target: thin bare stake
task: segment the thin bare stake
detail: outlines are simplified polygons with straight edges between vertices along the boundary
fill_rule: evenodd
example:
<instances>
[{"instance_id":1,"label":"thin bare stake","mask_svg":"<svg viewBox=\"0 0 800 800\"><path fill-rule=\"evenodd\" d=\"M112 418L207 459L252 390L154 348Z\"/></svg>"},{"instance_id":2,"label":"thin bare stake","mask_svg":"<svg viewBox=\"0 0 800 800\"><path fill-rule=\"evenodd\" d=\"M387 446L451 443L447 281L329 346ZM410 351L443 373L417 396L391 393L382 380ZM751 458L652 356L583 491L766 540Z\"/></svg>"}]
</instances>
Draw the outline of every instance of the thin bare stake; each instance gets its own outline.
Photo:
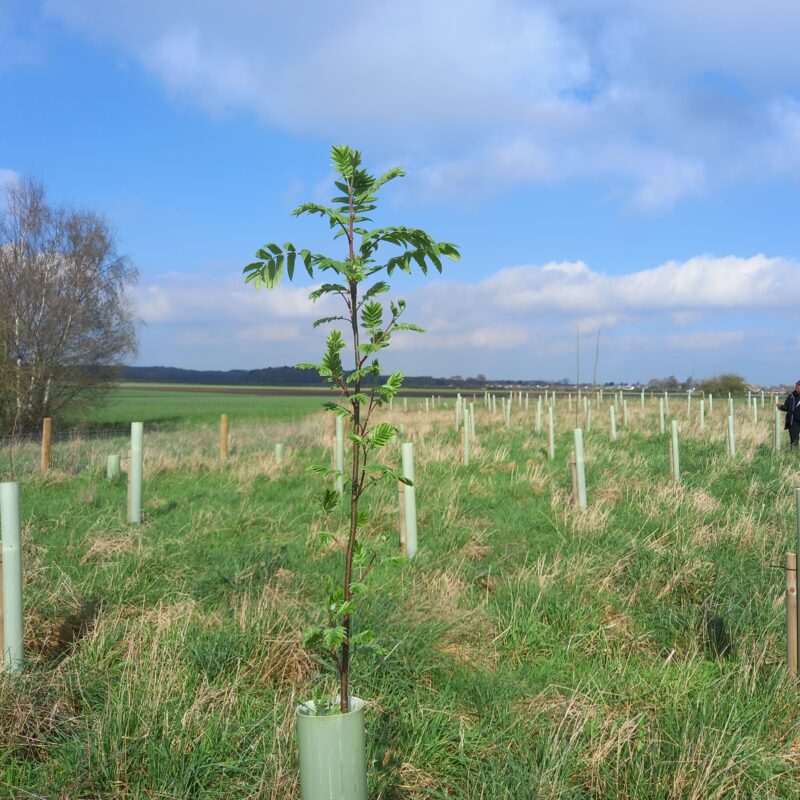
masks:
<instances>
[{"instance_id":1,"label":"thin bare stake","mask_svg":"<svg viewBox=\"0 0 800 800\"><path fill-rule=\"evenodd\" d=\"M787 667L790 675L794 680L797 676L798 660L798 635L797 624L798 612L797 589L797 555L793 553L786 553L786 619L787 641Z\"/></svg>"}]
</instances>

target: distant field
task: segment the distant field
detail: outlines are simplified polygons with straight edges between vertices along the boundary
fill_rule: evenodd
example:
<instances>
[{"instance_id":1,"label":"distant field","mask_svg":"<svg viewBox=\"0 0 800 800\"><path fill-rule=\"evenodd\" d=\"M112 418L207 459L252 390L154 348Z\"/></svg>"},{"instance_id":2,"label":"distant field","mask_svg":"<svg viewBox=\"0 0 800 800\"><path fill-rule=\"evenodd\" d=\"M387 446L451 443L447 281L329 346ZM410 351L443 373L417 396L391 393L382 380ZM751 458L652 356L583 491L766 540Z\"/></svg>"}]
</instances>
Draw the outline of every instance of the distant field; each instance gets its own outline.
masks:
<instances>
[{"instance_id":1,"label":"distant field","mask_svg":"<svg viewBox=\"0 0 800 800\"><path fill-rule=\"evenodd\" d=\"M119 385L121 389L136 391L170 391L187 392L206 391L218 393L267 395L272 396L327 396L335 393L323 386L270 386L248 385L206 384L124 382ZM483 395L484 388L444 387L405 387L399 395L440 396L455 395L459 393L470 395Z\"/></svg>"},{"instance_id":2,"label":"distant field","mask_svg":"<svg viewBox=\"0 0 800 800\"><path fill-rule=\"evenodd\" d=\"M203 387L192 387L188 390L171 388L121 386L111 391L103 404L86 412L81 420L67 421L67 425L79 421L85 428L109 428L132 421L148 422L148 427L173 428L182 425L208 424L217 421L221 413L227 413L231 421L265 419L285 421L297 420L321 408L324 399L318 396L233 394L216 391L203 391Z\"/></svg>"}]
</instances>

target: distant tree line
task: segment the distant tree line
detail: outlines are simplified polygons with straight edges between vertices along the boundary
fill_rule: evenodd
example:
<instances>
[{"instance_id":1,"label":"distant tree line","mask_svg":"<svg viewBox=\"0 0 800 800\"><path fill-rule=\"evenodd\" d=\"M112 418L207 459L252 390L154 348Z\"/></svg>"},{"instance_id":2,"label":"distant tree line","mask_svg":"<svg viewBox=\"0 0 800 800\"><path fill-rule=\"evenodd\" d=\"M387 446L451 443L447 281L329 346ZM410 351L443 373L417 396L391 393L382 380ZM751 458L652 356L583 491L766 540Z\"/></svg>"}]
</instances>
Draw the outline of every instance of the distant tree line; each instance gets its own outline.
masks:
<instances>
[{"instance_id":1,"label":"distant tree line","mask_svg":"<svg viewBox=\"0 0 800 800\"><path fill-rule=\"evenodd\" d=\"M258 386L322 386L327 384L314 371L301 369L291 366L271 367L249 370L195 370L161 366L145 367L125 366L119 374L123 380L139 382ZM488 386L537 385L566 385L569 381L501 380L488 380L482 373L473 377L456 375L451 377L407 376L403 384L411 387L454 388L468 388ZM386 376L381 376L382 382Z\"/></svg>"},{"instance_id":2,"label":"distant tree line","mask_svg":"<svg viewBox=\"0 0 800 800\"><path fill-rule=\"evenodd\" d=\"M663 391L675 391L692 389L702 393L720 396L727 396L727 394L740 394L746 392L749 386L741 375L728 373L698 380L690 376L681 382L673 375L663 378L651 379L646 386L652 390Z\"/></svg>"}]
</instances>

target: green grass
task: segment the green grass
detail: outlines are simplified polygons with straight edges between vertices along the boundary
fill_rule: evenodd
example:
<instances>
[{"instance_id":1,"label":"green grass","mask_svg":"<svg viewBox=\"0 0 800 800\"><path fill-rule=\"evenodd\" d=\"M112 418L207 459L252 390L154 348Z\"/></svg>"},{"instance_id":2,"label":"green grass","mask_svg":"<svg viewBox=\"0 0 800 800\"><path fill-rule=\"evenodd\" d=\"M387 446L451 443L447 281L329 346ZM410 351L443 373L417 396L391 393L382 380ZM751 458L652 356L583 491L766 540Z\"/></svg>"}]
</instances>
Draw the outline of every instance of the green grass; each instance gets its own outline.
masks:
<instances>
[{"instance_id":1,"label":"green grass","mask_svg":"<svg viewBox=\"0 0 800 800\"><path fill-rule=\"evenodd\" d=\"M81 420L85 427L109 427L136 421L146 422L148 429L177 427L218 421L221 414L228 413L230 420L286 420L299 419L310 412L319 410L324 399L319 397L290 396L280 397L193 391L173 391L166 389L132 389L124 386L111 391L102 406L92 410L90 418Z\"/></svg>"},{"instance_id":2,"label":"green grass","mask_svg":"<svg viewBox=\"0 0 800 800\"><path fill-rule=\"evenodd\" d=\"M547 459L544 436L532 434L532 417L515 408L511 430L479 407L472 467L461 468L450 411L417 415L418 404L393 415L416 444L420 551L413 563L381 562L368 579L370 589L355 624L377 630L384 652L361 651L354 662L353 689L367 700L370 793L375 798L548 798L570 800L718 798L796 798L800 789L800 726L797 689L786 677L781 564L794 539L795 452L773 453L771 423L740 422L737 459L725 457L721 407L702 432L681 418L681 487L668 481L667 437L656 434L658 411L631 409L631 429L609 442L605 415L585 437L589 509L582 514L571 506L568 460L574 418L562 404L555 462ZM27 673L0 683L0 796L86 798L297 798L292 714L295 704L331 678L326 665L299 645L301 632L322 607L324 579L339 575L340 556L313 546L318 488L305 467L328 458L321 415L292 420L276 398L256 398L273 409L234 426L230 461L217 463L213 406L162 419L172 426L146 434L145 524L134 529L125 523L125 485L103 480L102 448L90 449L80 472L27 477L21 488L25 528ZM377 549L384 557L397 553L396 489L387 486L368 499ZM269 456L273 442L284 441L288 459L280 466Z\"/></svg>"}]
</instances>

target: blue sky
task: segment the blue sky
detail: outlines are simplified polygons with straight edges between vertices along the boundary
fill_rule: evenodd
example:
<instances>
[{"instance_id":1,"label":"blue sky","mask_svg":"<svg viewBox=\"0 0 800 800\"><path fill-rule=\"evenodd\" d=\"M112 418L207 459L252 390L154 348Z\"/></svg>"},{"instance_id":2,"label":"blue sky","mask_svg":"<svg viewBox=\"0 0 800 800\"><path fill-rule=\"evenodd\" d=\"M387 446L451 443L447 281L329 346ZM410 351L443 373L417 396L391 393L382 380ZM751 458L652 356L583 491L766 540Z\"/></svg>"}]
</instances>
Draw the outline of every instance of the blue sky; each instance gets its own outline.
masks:
<instances>
[{"instance_id":1,"label":"blue sky","mask_svg":"<svg viewBox=\"0 0 800 800\"><path fill-rule=\"evenodd\" d=\"M133 299L142 320L140 363L202 368L250 368L312 360L320 351L320 335L309 323L325 311L307 303L308 281L261 293L242 285L241 268L265 240L290 241L318 249L329 248L326 226L288 216L297 202L328 197L328 146L343 141L361 149L374 171L401 163L410 174L386 190L378 222L416 225L461 246L464 259L439 278L400 277L395 289L409 301L410 317L427 328L426 336L401 338L384 359L386 366L420 374L560 379L574 376L576 330L580 330L584 377L590 377L597 331L601 331L598 380L633 380L734 371L763 384L794 382L800 373L798 217L800 213L800 62L796 57L800 4L779 0L765 8L737 0L501 2L409 0L401 5L359 0L346 4L181 0L0 0L0 182L31 174L44 180L52 199L102 211L142 274Z\"/></svg>"}]
</instances>

